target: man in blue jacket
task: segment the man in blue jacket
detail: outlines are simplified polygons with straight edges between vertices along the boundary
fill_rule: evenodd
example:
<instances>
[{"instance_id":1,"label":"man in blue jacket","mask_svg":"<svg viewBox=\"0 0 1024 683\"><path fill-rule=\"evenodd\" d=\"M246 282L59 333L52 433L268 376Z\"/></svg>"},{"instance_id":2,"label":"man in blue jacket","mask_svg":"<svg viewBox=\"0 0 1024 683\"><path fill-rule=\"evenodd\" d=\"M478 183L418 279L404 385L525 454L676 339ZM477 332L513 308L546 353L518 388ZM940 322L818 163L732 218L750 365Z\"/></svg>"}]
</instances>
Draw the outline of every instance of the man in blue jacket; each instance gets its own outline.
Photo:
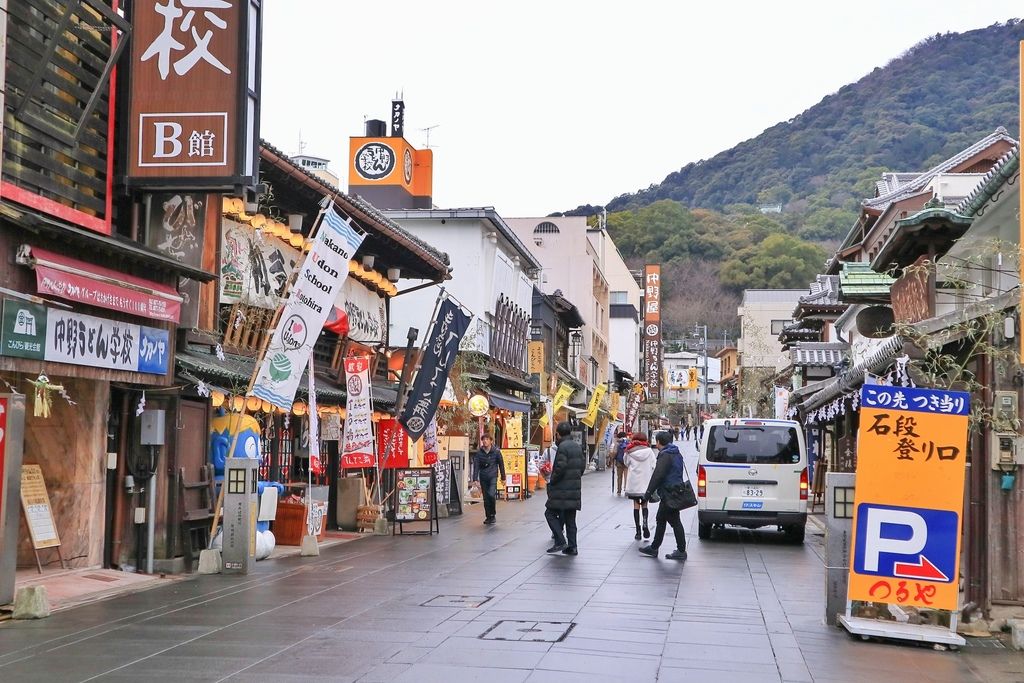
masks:
<instances>
[{"instance_id":1,"label":"man in blue jacket","mask_svg":"<svg viewBox=\"0 0 1024 683\"><path fill-rule=\"evenodd\" d=\"M685 532L680 517L680 510L671 508L666 503L665 487L683 483L685 464L681 453L672 441L672 436L665 431L657 432L656 439L660 451L658 455L654 472L651 477L646 494L645 499L649 500L656 491L661 498L656 516L656 525L654 537L649 545L639 548L639 552L650 557L657 558L659 548L664 538L667 525L672 527L676 542L676 550L665 555L666 559L685 561L687 557Z\"/></svg>"},{"instance_id":2,"label":"man in blue jacket","mask_svg":"<svg viewBox=\"0 0 1024 683\"><path fill-rule=\"evenodd\" d=\"M496 485L498 474L504 481L506 474L502 454L493 444L493 437L485 432L480 439L480 449L473 454L471 461L471 481L480 485L483 497L485 516L484 525L493 525L496 520Z\"/></svg>"}]
</instances>

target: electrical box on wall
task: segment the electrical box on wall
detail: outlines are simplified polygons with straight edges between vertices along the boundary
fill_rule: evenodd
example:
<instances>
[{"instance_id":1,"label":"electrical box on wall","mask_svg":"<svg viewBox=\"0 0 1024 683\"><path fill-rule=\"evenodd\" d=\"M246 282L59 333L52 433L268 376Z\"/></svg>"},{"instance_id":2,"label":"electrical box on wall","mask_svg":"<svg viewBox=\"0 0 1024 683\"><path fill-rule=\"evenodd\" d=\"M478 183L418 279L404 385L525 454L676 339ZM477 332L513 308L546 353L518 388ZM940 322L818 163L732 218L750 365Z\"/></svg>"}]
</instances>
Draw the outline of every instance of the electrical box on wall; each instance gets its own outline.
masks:
<instances>
[{"instance_id":1,"label":"electrical box on wall","mask_svg":"<svg viewBox=\"0 0 1024 683\"><path fill-rule=\"evenodd\" d=\"M165 410L144 410L141 416L140 421L141 428L140 439L141 445L165 445Z\"/></svg>"},{"instance_id":2,"label":"electrical box on wall","mask_svg":"<svg viewBox=\"0 0 1024 683\"><path fill-rule=\"evenodd\" d=\"M990 465L992 470L997 470L1007 467L1024 464L1024 450L1021 443L1021 438L1016 432L1002 432L992 431L990 438Z\"/></svg>"},{"instance_id":3,"label":"electrical box on wall","mask_svg":"<svg viewBox=\"0 0 1024 683\"><path fill-rule=\"evenodd\" d=\"M1018 395L1016 391L996 391L994 394L993 417L998 428L1004 431L1016 431L1017 427L1018 413Z\"/></svg>"}]
</instances>

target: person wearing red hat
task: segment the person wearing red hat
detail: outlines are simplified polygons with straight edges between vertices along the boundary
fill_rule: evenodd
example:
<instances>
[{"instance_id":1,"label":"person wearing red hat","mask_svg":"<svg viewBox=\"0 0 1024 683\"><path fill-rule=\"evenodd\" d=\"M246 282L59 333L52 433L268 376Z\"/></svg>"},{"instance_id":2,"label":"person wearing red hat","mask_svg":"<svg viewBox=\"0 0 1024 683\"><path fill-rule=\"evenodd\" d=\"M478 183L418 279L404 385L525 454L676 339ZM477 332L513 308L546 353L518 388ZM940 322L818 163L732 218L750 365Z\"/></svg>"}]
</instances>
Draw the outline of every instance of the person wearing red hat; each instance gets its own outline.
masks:
<instances>
[{"instance_id":1,"label":"person wearing red hat","mask_svg":"<svg viewBox=\"0 0 1024 683\"><path fill-rule=\"evenodd\" d=\"M630 442L626 447L623 459L626 469L625 494L633 503L633 513L635 528L635 540L640 540L642 532L644 538L650 538L648 502L645 498L649 482L654 471L657 457L654 451L650 446L646 434L636 433L631 436ZM643 524L641 528L641 513Z\"/></svg>"}]
</instances>

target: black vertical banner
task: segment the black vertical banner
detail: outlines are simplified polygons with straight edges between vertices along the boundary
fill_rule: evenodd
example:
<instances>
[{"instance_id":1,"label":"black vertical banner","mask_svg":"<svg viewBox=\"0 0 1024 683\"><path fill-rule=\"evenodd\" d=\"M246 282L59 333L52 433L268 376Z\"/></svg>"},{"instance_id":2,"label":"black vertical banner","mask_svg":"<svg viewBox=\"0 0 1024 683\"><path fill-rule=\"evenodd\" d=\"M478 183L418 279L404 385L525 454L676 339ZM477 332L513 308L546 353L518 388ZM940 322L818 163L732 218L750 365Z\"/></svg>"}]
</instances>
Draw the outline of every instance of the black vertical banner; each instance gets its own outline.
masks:
<instances>
[{"instance_id":1,"label":"black vertical banner","mask_svg":"<svg viewBox=\"0 0 1024 683\"><path fill-rule=\"evenodd\" d=\"M391 119L392 137L404 137L404 112L405 106L403 100L392 100Z\"/></svg>"},{"instance_id":2,"label":"black vertical banner","mask_svg":"<svg viewBox=\"0 0 1024 683\"><path fill-rule=\"evenodd\" d=\"M434 416L446 385L447 378L456 359L460 343L472 318L448 297L438 307L437 316L431 327L429 338L425 341L421 363L410 393L398 421L405 429L412 441L419 439Z\"/></svg>"}]
</instances>

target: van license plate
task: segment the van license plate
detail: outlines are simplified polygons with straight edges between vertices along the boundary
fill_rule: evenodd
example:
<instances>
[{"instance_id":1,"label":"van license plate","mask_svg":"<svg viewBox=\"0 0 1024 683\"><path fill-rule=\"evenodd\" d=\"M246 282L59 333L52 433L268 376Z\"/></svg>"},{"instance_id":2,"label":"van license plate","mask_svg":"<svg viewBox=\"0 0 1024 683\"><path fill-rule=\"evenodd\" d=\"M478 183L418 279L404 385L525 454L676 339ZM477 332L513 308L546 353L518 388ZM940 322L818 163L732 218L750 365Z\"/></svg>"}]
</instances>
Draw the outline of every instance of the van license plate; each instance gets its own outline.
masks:
<instances>
[{"instance_id":1,"label":"van license plate","mask_svg":"<svg viewBox=\"0 0 1024 683\"><path fill-rule=\"evenodd\" d=\"M764 488L748 488L743 489L743 496L746 497L757 498L764 497Z\"/></svg>"}]
</instances>

